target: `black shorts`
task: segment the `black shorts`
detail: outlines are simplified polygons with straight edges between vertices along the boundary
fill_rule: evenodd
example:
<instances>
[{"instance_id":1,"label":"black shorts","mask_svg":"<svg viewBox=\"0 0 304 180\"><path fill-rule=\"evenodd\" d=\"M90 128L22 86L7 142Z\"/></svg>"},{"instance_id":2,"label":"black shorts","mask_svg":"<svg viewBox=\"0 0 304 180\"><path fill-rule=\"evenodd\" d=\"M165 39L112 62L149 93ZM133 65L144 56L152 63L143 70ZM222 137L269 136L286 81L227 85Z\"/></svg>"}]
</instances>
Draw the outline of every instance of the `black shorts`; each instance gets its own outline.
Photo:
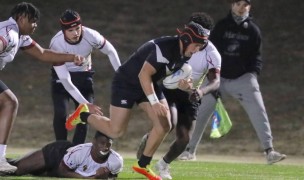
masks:
<instances>
[{"instance_id":1,"label":"black shorts","mask_svg":"<svg viewBox=\"0 0 304 180\"><path fill-rule=\"evenodd\" d=\"M141 87L141 86L129 84L122 78L120 78L116 75L113 80L112 84L111 105L118 107L126 108L131 109L135 103L140 104L138 103L144 102L148 102L148 100L144 92ZM154 83L154 89L155 93L159 100L164 99L165 97L162 91L157 83Z\"/></svg>"},{"instance_id":2,"label":"black shorts","mask_svg":"<svg viewBox=\"0 0 304 180\"><path fill-rule=\"evenodd\" d=\"M0 93L1 93L6 90L9 89L5 84L4 82L0 80Z\"/></svg>"},{"instance_id":3,"label":"black shorts","mask_svg":"<svg viewBox=\"0 0 304 180\"><path fill-rule=\"evenodd\" d=\"M73 145L71 142L67 141L57 141L52 143L51 143L43 147L42 150L45 161L46 169L49 172L51 172L57 169L65 154L67 149L73 146Z\"/></svg>"},{"instance_id":4,"label":"black shorts","mask_svg":"<svg viewBox=\"0 0 304 180\"><path fill-rule=\"evenodd\" d=\"M187 92L177 89L167 89L162 86L163 90L163 92L168 102L169 106L175 106L177 110L178 114L178 124L181 125L185 125L190 126L188 125L192 124L192 121L197 119L198 109L200 102L191 102L189 99L189 95Z\"/></svg>"}]
</instances>

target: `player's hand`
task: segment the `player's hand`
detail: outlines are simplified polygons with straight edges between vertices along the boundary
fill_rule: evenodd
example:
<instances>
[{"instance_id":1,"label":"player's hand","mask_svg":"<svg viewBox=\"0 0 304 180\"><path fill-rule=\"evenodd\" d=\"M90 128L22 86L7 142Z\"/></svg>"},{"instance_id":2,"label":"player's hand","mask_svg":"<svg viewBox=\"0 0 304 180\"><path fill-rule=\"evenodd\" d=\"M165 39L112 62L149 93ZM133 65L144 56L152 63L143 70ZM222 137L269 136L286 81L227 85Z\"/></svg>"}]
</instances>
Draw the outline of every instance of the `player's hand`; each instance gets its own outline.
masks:
<instances>
[{"instance_id":1,"label":"player's hand","mask_svg":"<svg viewBox=\"0 0 304 180\"><path fill-rule=\"evenodd\" d=\"M103 115L102 110L102 108L96 105L88 103L87 105L89 109L89 112L93 114L101 115L102 116Z\"/></svg>"},{"instance_id":2,"label":"player's hand","mask_svg":"<svg viewBox=\"0 0 304 180\"><path fill-rule=\"evenodd\" d=\"M191 90L193 86L193 82L191 78L187 79L183 79L179 80L178 85L178 87L180 90L187 91Z\"/></svg>"},{"instance_id":3,"label":"player's hand","mask_svg":"<svg viewBox=\"0 0 304 180\"><path fill-rule=\"evenodd\" d=\"M100 168L96 170L96 173L94 177L96 179L108 179L108 177L110 173L109 169L105 167L100 167Z\"/></svg>"},{"instance_id":4,"label":"player's hand","mask_svg":"<svg viewBox=\"0 0 304 180\"><path fill-rule=\"evenodd\" d=\"M161 103L159 102L154 104L153 103L152 108L157 116L162 116L166 117L169 110L168 107L167 107Z\"/></svg>"},{"instance_id":5,"label":"player's hand","mask_svg":"<svg viewBox=\"0 0 304 180\"><path fill-rule=\"evenodd\" d=\"M190 101L193 102L198 102L203 96L203 91L199 89L191 89L193 90L188 93L190 93L189 98Z\"/></svg>"},{"instance_id":6,"label":"player's hand","mask_svg":"<svg viewBox=\"0 0 304 180\"><path fill-rule=\"evenodd\" d=\"M73 59L74 63L78 66L81 66L82 65L85 58L79 55L74 55L74 61Z\"/></svg>"}]
</instances>

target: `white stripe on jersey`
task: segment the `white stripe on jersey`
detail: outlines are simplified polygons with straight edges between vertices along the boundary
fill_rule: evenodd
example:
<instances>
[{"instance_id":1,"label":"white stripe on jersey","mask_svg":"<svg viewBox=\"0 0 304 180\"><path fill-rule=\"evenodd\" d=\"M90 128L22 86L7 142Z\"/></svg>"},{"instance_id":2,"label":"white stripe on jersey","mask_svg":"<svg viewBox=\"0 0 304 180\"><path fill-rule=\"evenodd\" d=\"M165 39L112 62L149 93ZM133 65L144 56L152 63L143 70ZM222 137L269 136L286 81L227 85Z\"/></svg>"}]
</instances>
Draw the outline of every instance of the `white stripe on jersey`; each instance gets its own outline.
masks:
<instances>
[{"instance_id":1,"label":"white stripe on jersey","mask_svg":"<svg viewBox=\"0 0 304 180\"><path fill-rule=\"evenodd\" d=\"M91 149L92 147L92 143L85 143L87 144L82 144L69 148L63 159L64 163L71 169L75 170L75 172L83 176L87 177L92 176L96 174L96 170L102 167L105 167L109 169L112 174L117 174L122 171L123 165L123 158L118 153L113 150L110 150L110 154L108 160L105 162L101 164L95 162L92 158L90 154Z\"/></svg>"}]
</instances>

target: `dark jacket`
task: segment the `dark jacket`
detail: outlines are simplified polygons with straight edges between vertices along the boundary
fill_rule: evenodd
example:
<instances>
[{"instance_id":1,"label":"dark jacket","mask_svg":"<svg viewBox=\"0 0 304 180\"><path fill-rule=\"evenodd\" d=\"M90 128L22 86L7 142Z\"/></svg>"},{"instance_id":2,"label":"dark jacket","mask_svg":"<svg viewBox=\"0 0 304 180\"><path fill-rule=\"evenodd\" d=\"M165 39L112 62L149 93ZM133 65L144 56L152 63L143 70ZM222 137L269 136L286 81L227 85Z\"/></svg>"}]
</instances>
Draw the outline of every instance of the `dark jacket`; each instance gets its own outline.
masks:
<instances>
[{"instance_id":1,"label":"dark jacket","mask_svg":"<svg viewBox=\"0 0 304 180\"><path fill-rule=\"evenodd\" d=\"M219 21L215 26L211 34L210 39L216 47L221 55L222 56L221 75L224 78L230 79L234 79L239 77L248 72L254 72L258 74L260 73L262 67L261 46L261 35L260 30L257 25L253 22L251 17L247 18L245 21L238 25L234 20L230 12L227 17Z\"/></svg>"}]
</instances>

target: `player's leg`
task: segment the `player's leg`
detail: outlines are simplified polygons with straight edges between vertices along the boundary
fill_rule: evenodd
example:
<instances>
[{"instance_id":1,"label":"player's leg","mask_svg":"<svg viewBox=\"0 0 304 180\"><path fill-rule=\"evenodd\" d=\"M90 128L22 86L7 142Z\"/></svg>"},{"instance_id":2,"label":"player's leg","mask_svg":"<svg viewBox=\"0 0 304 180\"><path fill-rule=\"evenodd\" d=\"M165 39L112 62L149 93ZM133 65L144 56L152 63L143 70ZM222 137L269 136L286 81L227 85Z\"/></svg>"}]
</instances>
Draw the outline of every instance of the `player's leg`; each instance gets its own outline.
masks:
<instances>
[{"instance_id":1,"label":"player's leg","mask_svg":"<svg viewBox=\"0 0 304 180\"><path fill-rule=\"evenodd\" d=\"M17 98L11 90L0 80L0 175L2 174L13 173L17 168L7 163L6 159L5 159L7 143L13 124L17 114L18 108L18 102Z\"/></svg>"},{"instance_id":2,"label":"player's leg","mask_svg":"<svg viewBox=\"0 0 304 180\"><path fill-rule=\"evenodd\" d=\"M18 159L14 159L9 161L9 163L17 167L17 170L15 171L15 175L20 176L20 175L33 174L42 173L45 169L45 162L42 150L41 149L36 151L35 151L28 154Z\"/></svg>"},{"instance_id":3,"label":"player's leg","mask_svg":"<svg viewBox=\"0 0 304 180\"><path fill-rule=\"evenodd\" d=\"M267 114L262 97L256 75L250 73L246 73L241 77L234 81L227 87L231 89L230 91L234 98L238 99L248 115L251 122L255 130L260 141L262 146L267 154L273 150L273 139L270 125ZM279 161L284 159L287 156L273 151L270 155L271 157L270 159L266 156L268 163L271 164ZM273 153L275 154L273 158L272 156ZM236 89L237 84L238 88Z\"/></svg>"},{"instance_id":4,"label":"player's leg","mask_svg":"<svg viewBox=\"0 0 304 180\"><path fill-rule=\"evenodd\" d=\"M89 103L93 103L94 99L93 80L93 76L94 72L89 71L87 72L77 72L71 73L72 78L74 82L74 84L83 96ZM75 129L75 130L72 142L76 145L79 144L81 144L85 142L89 126L86 124L78 124ZM79 104L78 102L74 100L75 108L76 109L77 108Z\"/></svg>"},{"instance_id":5,"label":"player's leg","mask_svg":"<svg viewBox=\"0 0 304 180\"><path fill-rule=\"evenodd\" d=\"M190 139L190 133L192 126L192 122L194 122L193 118L188 115L184 113L178 113L178 122L175 128L175 132L176 134L174 142L171 145L168 152L167 152L163 158L162 158L156 163L155 168L159 173L160 176L165 179L172 179L172 177L170 173L170 168L169 164L174 160L185 150L188 143Z\"/></svg>"},{"instance_id":6,"label":"player's leg","mask_svg":"<svg viewBox=\"0 0 304 180\"><path fill-rule=\"evenodd\" d=\"M55 83L57 84L52 84L52 97L54 113L53 122L53 127L55 135L55 139L58 140L67 140L67 131L65 127L65 124L68 113L69 105L69 99L70 97L68 93L61 84Z\"/></svg>"},{"instance_id":7,"label":"player's leg","mask_svg":"<svg viewBox=\"0 0 304 180\"><path fill-rule=\"evenodd\" d=\"M143 153L139 159L139 161L133 165L133 170L139 173L144 175L149 179L162 179L154 173L150 167L150 164L154 154L163 140L171 129L170 114L169 109L166 116L167 117L161 116L157 116L152 108L152 107L149 102L141 102L139 105L147 114L149 118L152 122L152 128L147 139L145 148L144 149ZM161 102L161 103L168 107L167 100L163 99L159 101Z\"/></svg>"},{"instance_id":8,"label":"player's leg","mask_svg":"<svg viewBox=\"0 0 304 180\"><path fill-rule=\"evenodd\" d=\"M193 128L194 128L189 142L186 149L179 157L180 160L195 160L196 151L198 146L199 145L204 132L209 120L213 113L215 109L216 101L215 97L211 94L208 94L203 97L201 101L201 105L199 106L198 115L197 119Z\"/></svg>"}]
</instances>

